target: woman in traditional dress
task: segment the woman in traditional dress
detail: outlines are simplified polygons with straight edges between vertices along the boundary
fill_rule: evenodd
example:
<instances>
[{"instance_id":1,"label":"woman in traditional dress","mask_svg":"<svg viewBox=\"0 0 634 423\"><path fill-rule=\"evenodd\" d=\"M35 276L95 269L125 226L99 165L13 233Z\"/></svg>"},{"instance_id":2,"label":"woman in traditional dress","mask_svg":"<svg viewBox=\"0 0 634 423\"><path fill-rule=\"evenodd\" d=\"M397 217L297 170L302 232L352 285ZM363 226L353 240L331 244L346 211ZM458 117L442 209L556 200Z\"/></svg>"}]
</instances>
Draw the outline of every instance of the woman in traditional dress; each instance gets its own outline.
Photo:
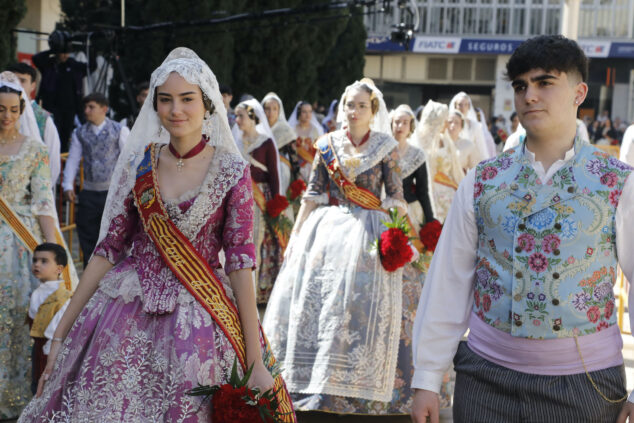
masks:
<instances>
[{"instance_id":1,"label":"woman in traditional dress","mask_svg":"<svg viewBox=\"0 0 634 423\"><path fill-rule=\"evenodd\" d=\"M477 165L483 159L480 152L472 141L461 136L465 123L464 117L460 111L456 110L450 111L447 119L446 134L453 142L457 151L460 165L464 173L466 174L468 170Z\"/></svg>"},{"instance_id":2,"label":"woman in traditional dress","mask_svg":"<svg viewBox=\"0 0 634 423\"><path fill-rule=\"evenodd\" d=\"M433 213L428 192L428 179L425 153L412 138L415 132L416 122L415 115L408 105L403 104L399 106L390 113L391 128L393 136L399 143L399 154L400 160L399 165L403 182L404 197L408 204L408 215L413 225L413 229L417 234L422 224L433 221Z\"/></svg>"},{"instance_id":3,"label":"woman in traditional dress","mask_svg":"<svg viewBox=\"0 0 634 423\"><path fill-rule=\"evenodd\" d=\"M334 99L331 103L327 114L322 122L322 126L326 134L335 131L337 128L337 112L338 100Z\"/></svg>"},{"instance_id":4,"label":"woman in traditional dress","mask_svg":"<svg viewBox=\"0 0 634 423\"><path fill-rule=\"evenodd\" d=\"M253 99L239 103L235 108L236 118L236 124L234 128L234 136L244 159L250 163L255 202L254 209L254 242L256 250L256 261L257 265L255 273L256 289L256 300L258 304L266 304L283 259L283 253L280 237L286 236L275 229L267 217L267 203L281 192L280 185L280 161L273 134L261 105L257 100Z\"/></svg>"},{"instance_id":5,"label":"woman in traditional dress","mask_svg":"<svg viewBox=\"0 0 634 423\"><path fill-rule=\"evenodd\" d=\"M26 98L17 76L9 72L3 72L0 76L0 201L2 208L0 215L0 314L0 420L16 418L20 413L31 397L31 367L29 326L26 321L31 293L40 283L31 273L32 254L21 231L25 230L40 243L45 241L55 243L56 213L46 146L42 143L30 102Z\"/></svg>"},{"instance_id":6,"label":"woman in traditional dress","mask_svg":"<svg viewBox=\"0 0 634 423\"><path fill-rule=\"evenodd\" d=\"M249 386L265 389L279 386L285 399L282 380L271 376L272 357L263 353L265 343L260 337L251 270L256 265L251 225L253 216L250 170L237 150L230 131L217 80L209 68L191 49L178 48L152 73L150 91L117 164L110 189L99 242L56 332L38 393L22 414L19 422L211 422L211 402L185 393L198 385L227 384L234 362L241 375L246 366L253 365ZM288 421L295 421L290 403L285 400ZM218 251L223 248L227 260L219 264Z\"/></svg>"},{"instance_id":7,"label":"woman in traditional dress","mask_svg":"<svg viewBox=\"0 0 634 423\"><path fill-rule=\"evenodd\" d=\"M488 132L488 128L482 126L477 116L470 97L464 92L458 92L452 99L449 105L449 111L457 110L461 112L465 119L465 124L463 130L463 137L474 142L480 152L483 159L493 157L496 155L494 140L486 138L484 130Z\"/></svg>"},{"instance_id":8,"label":"woman in traditional dress","mask_svg":"<svg viewBox=\"0 0 634 423\"><path fill-rule=\"evenodd\" d=\"M287 122L282 101L277 94L270 92L263 99L261 103L271 129L279 152L280 166L280 190L282 194L286 193L290 183L299 177L299 159L295 150L294 145L297 135Z\"/></svg>"},{"instance_id":9,"label":"woman in traditional dress","mask_svg":"<svg viewBox=\"0 0 634 423\"><path fill-rule=\"evenodd\" d=\"M313 410L342 413L376 414L407 413L404 403L410 400L404 380L411 368L411 359L403 370L397 369L402 313L402 269L387 273L372 245L386 228L383 223L388 217L382 209L396 207L403 215L407 208L398 171L398 144L389 133L389 120L380 91L370 82L362 81L350 85L345 91L340 102L339 116L343 128L321 138L317 143L318 153L313 163L311 178L296 221L283 265L270 298L263 325L281 365L296 407L301 410ZM383 187L386 195L383 201L378 200Z\"/></svg>"},{"instance_id":10,"label":"woman in traditional dress","mask_svg":"<svg viewBox=\"0 0 634 423\"><path fill-rule=\"evenodd\" d=\"M296 133L298 137L295 144L295 149L300 161L300 177L307 183L311 174L312 165L316 152L313 144L320 136L324 134L324 130L314 114L312 106L309 102L303 101L299 101L289 117L288 122L291 127Z\"/></svg>"},{"instance_id":11,"label":"woman in traditional dress","mask_svg":"<svg viewBox=\"0 0 634 423\"><path fill-rule=\"evenodd\" d=\"M464 178L464 173L460 164L457 150L452 140L444 132L447 123L448 111L447 106L430 100L423 110L420 124L417 130L417 137L427 156L426 164L428 169L430 197L434 216L442 223L447 215L460 181Z\"/></svg>"}]
</instances>

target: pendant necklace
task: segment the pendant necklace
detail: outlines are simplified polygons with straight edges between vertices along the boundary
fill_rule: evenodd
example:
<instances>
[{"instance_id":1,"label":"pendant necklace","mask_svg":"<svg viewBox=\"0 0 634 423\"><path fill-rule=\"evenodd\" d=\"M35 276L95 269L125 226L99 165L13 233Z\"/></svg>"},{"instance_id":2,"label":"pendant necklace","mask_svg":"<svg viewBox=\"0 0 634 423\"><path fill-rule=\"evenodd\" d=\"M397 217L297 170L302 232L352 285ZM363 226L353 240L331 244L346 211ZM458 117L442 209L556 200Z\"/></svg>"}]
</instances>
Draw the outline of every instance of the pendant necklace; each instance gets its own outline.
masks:
<instances>
[{"instance_id":1,"label":"pendant necklace","mask_svg":"<svg viewBox=\"0 0 634 423\"><path fill-rule=\"evenodd\" d=\"M181 156L172 145L170 142L168 146L170 152L173 156L177 158L177 164L176 162L177 171L181 172L184 165L184 159L192 158L198 154L203 150L206 145L206 141L204 137L200 142L184 155Z\"/></svg>"}]
</instances>

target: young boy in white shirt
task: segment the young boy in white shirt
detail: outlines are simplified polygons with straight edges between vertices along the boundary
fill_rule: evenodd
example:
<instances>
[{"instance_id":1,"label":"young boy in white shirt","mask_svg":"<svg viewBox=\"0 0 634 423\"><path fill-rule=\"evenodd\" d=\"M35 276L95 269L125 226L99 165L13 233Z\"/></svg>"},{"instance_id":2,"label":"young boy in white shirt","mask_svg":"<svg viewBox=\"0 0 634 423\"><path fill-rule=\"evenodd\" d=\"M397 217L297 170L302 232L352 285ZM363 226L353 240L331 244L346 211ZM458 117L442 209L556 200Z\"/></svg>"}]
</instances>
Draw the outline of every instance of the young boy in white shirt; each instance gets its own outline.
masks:
<instances>
[{"instance_id":1,"label":"young boy in white shirt","mask_svg":"<svg viewBox=\"0 0 634 423\"><path fill-rule=\"evenodd\" d=\"M48 351L51 347L45 348L49 340L44 334L57 313L65 308L72 294L60 276L68 262L66 250L61 245L50 243L44 243L37 246L33 254L32 274L41 282L39 287L32 292L28 316L31 327L30 335L35 340L32 352L32 393L36 392L38 381L46 365Z\"/></svg>"}]
</instances>

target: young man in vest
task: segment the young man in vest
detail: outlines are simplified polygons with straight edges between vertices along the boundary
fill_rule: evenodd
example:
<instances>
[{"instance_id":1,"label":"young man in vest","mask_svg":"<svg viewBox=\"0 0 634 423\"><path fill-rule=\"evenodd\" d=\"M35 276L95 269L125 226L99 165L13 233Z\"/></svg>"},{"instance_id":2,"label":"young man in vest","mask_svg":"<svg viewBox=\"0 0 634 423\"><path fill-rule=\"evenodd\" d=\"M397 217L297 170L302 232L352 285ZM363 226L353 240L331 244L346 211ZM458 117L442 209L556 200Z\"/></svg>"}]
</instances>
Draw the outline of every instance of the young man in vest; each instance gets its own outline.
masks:
<instances>
[{"instance_id":1,"label":"young man in vest","mask_svg":"<svg viewBox=\"0 0 634 423\"><path fill-rule=\"evenodd\" d=\"M59 135L51 114L43 108L34 100L31 104L38 126L41 137L48 149L52 182L54 187L60 174L61 168L60 149L61 147ZM8 66L7 70L13 72L19 79L28 97L31 98L31 94L35 91L37 85L36 78L37 74L34 68L25 63L16 63Z\"/></svg>"},{"instance_id":2,"label":"young man in vest","mask_svg":"<svg viewBox=\"0 0 634 423\"><path fill-rule=\"evenodd\" d=\"M119 155L129 133L129 129L106 117L108 109L108 101L102 93L94 93L84 97L84 111L87 122L73 131L69 153L63 175L62 187L66 198L71 201L75 201L75 178L79 167L80 159L83 159L84 177L83 188L79 195L79 203L76 215L76 222L79 240L85 267L98 240L100 225L111 177Z\"/></svg>"},{"instance_id":3,"label":"young man in vest","mask_svg":"<svg viewBox=\"0 0 634 423\"><path fill-rule=\"evenodd\" d=\"M447 219L420 300L414 328L415 394L412 413L415 422L438 421L438 396L442 377L453 359L456 372L453 415L454 422L624 422L634 408L626 395L621 335L617 324L613 289L619 264L628 279L634 280L634 225L625 221L634 213L634 178L630 177L631 167L607 155L576 136L576 111L587 95L587 59L577 43L560 36L540 36L528 40L518 47L507 64L507 75L515 91L515 106L526 133L517 147L479 164L466 175L458 190ZM470 331L467 342L459 342L468 327Z\"/></svg>"}]
</instances>

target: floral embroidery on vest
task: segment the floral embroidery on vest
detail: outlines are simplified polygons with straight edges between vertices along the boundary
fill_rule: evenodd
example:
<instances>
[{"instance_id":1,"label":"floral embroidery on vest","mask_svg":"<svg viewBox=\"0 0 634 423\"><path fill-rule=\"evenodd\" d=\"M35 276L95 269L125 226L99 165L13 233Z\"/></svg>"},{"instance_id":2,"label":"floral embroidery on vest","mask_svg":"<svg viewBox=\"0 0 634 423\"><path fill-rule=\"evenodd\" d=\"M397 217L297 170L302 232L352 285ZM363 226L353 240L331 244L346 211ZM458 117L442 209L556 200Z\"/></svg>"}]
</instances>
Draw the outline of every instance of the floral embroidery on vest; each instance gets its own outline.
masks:
<instances>
[{"instance_id":1,"label":"floral embroidery on vest","mask_svg":"<svg viewBox=\"0 0 634 423\"><path fill-rule=\"evenodd\" d=\"M514 336L530 338L551 338L590 334L615 324L613 287L617 265L614 217L623 186L633 168L577 139L575 143L575 157L546 182L541 181L524 154L523 145L479 164L476 169L474 204L478 234L478 245L474 299L474 311L483 321Z\"/></svg>"}]
</instances>

